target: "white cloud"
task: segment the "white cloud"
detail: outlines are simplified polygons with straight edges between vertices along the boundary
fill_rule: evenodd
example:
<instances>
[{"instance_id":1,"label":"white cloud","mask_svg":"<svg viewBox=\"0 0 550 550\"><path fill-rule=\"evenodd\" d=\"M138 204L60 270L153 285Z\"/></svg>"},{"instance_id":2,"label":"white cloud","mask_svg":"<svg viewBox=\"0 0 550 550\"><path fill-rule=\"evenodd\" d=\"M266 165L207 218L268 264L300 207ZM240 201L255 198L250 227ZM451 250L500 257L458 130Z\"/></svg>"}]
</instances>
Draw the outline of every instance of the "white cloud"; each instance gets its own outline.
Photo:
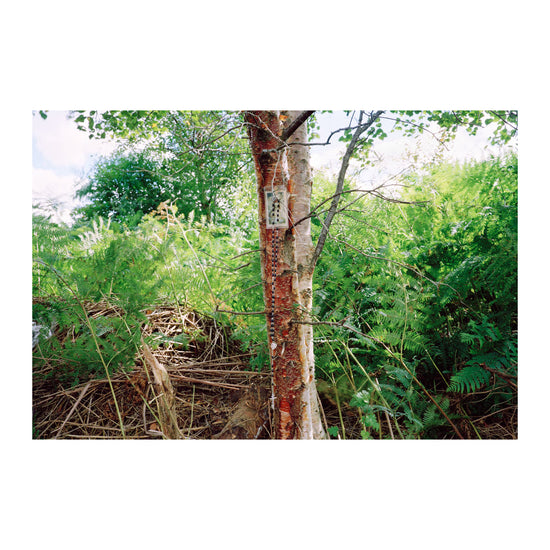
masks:
<instances>
[{"instance_id":1,"label":"white cloud","mask_svg":"<svg viewBox=\"0 0 550 550\"><path fill-rule=\"evenodd\" d=\"M43 211L52 215L53 221L63 221L70 224L70 212L77 204L74 197L77 186L84 177L87 170L98 156L110 154L117 147L114 142L89 139L86 133L78 130L74 121L67 118L68 111L49 111L45 120L37 114L33 118L33 161L32 192L33 202L43 205Z\"/></svg>"},{"instance_id":2,"label":"white cloud","mask_svg":"<svg viewBox=\"0 0 550 550\"><path fill-rule=\"evenodd\" d=\"M107 141L89 139L86 133L78 130L74 121L67 118L68 111L50 111L46 120L37 115L33 117L33 144L40 158L49 167L76 171L84 169L94 155L101 155L108 154L115 149L115 144Z\"/></svg>"},{"instance_id":3,"label":"white cloud","mask_svg":"<svg viewBox=\"0 0 550 550\"><path fill-rule=\"evenodd\" d=\"M78 204L74 197L79 178L71 174L61 175L52 170L46 169L33 169L32 193L33 199L33 204L40 205L39 211L43 213L51 215L54 222L63 222L68 224L72 223L70 213Z\"/></svg>"},{"instance_id":4,"label":"white cloud","mask_svg":"<svg viewBox=\"0 0 550 550\"><path fill-rule=\"evenodd\" d=\"M449 160L457 160L462 162L466 160L483 160L487 158L491 155L497 155L501 152L499 147L489 145L490 139L496 131L497 126L493 123L486 127L479 129L475 136L469 135L465 129L461 128L457 131L456 137L450 145L448 156Z\"/></svg>"},{"instance_id":5,"label":"white cloud","mask_svg":"<svg viewBox=\"0 0 550 550\"><path fill-rule=\"evenodd\" d=\"M374 165L361 169L357 161L351 160L348 176L365 185L377 185L383 180L396 175L409 168L419 171L436 159L449 162L486 159L491 155L498 155L503 152L497 147L489 145L489 140L497 127L493 124L487 127L478 129L476 135L470 135L464 128L459 128L454 139L443 148L434 135L428 131L413 137L406 137L399 133L390 133L386 139L375 142L369 157ZM311 147L311 160L313 168L323 168L333 175L337 174L345 146L337 141L337 136L333 136L334 145ZM326 124L323 132L327 133L327 128L345 127L347 122L336 114L319 116L320 120ZM437 133L440 129L436 126L432 126L432 132ZM327 137L322 133L321 140L315 141L322 141Z\"/></svg>"},{"instance_id":6,"label":"white cloud","mask_svg":"<svg viewBox=\"0 0 550 550\"><path fill-rule=\"evenodd\" d=\"M73 197L78 179L75 175L60 175L53 170L49 169L33 169L33 200L42 201L50 199L60 201L67 201Z\"/></svg>"},{"instance_id":7,"label":"white cloud","mask_svg":"<svg viewBox=\"0 0 550 550\"><path fill-rule=\"evenodd\" d=\"M310 147L310 158L312 167L316 169L325 169L332 173L338 170L340 166L341 158L344 155L345 147L342 143L333 144L316 146Z\"/></svg>"}]
</instances>

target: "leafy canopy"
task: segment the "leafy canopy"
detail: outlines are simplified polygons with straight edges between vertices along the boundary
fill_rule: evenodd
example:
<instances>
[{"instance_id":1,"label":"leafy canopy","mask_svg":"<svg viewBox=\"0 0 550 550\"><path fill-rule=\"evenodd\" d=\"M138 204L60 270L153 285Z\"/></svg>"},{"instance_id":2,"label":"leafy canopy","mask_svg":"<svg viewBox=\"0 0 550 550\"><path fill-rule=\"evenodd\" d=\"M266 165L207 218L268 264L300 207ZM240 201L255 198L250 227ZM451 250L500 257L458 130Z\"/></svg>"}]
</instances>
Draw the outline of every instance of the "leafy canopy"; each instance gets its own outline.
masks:
<instances>
[{"instance_id":1,"label":"leafy canopy","mask_svg":"<svg viewBox=\"0 0 550 550\"><path fill-rule=\"evenodd\" d=\"M139 149L147 152L155 158L159 159L164 189L170 193L170 199L176 201L179 212L187 214L194 210L198 215L205 215L209 220L228 221L232 219L232 207L243 186L251 183L253 175L245 129L239 113L219 111L77 111L73 115L78 128L88 133L91 138L103 139L107 137L117 139L127 149Z\"/></svg>"},{"instance_id":2,"label":"leafy canopy","mask_svg":"<svg viewBox=\"0 0 550 550\"><path fill-rule=\"evenodd\" d=\"M84 199L89 203L77 210L87 221L99 216L132 226L135 226L141 217L155 209L163 201L168 200L171 196L172 190L163 177L161 164L144 152L132 152L128 154L118 152L109 157L101 159L96 163L88 179L76 193L77 197Z\"/></svg>"}]
</instances>

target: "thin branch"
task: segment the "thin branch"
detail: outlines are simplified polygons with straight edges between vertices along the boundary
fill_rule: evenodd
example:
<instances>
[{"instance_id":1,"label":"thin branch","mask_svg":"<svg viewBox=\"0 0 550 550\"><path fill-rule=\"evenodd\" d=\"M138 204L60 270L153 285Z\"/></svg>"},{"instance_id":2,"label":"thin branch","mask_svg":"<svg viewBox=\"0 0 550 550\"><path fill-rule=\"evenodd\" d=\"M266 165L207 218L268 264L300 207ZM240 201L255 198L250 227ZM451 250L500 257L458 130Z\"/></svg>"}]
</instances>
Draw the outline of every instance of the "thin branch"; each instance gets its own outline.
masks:
<instances>
[{"instance_id":1,"label":"thin branch","mask_svg":"<svg viewBox=\"0 0 550 550\"><path fill-rule=\"evenodd\" d=\"M432 135L439 143L445 147L445 149L449 150L447 146L443 140L435 133L430 130L424 126L417 124L409 120L398 118L389 117L385 116L386 117L379 117L387 120L391 120L391 121L403 123L408 125L416 127Z\"/></svg>"},{"instance_id":2,"label":"thin branch","mask_svg":"<svg viewBox=\"0 0 550 550\"><path fill-rule=\"evenodd\" d=\"M269 312L266 311L262 311L244 312L236 312L238 311L219 309L217 307L215 311L221 313L225 313L235 315L265 315Z\"/></svg>"},{"instance_id":3,"label":"thin branch","mask_svg":"<svg viewBox=\"0 0 550 550\"><path fill-rule=\"evenodd\" d=\"M316 111L302 111L295 119L283 132L281 136L281 139L286 142L303 123Z\"/></svg>"},{"instance_id":4,"label":"thin branch","mask_svg":"<svg viewBox=\"0 0 550 550\"><path fill-rule=\"evenodd\" d=\"M421 206L429 203L429 201L405 201L400 199L396 199L391 197L388 197L382 194L375 190L366 192L387 202L394 203Z\"/></svg>"},{"instance_id":5,"label":"thin branch","mask_svg":"<svg viewBox=\"0 0 550 550\"><path fill-rule=\"evenodd\" d=\"M329 211L329 208L322 210L318 212L318 210L321 206L329 201L333 200L337 196L341 196L345 194L354 193L360 193L363 195L367 194L368 192L364 190L355 189L349 190L342 191L331 196L321 202L311 210L309 214L299 219L298 221L294 222L290 228L290 230L296 226L310 218L317 217Z\"/></svg>"},{"instance_id":6,"label":"thin branch","mask_svg":"<svg viewBox=\"0 0 550 550\"><path fill-rule=\"evenodd\" d=\"M247 251L240 254L234 256L228 259L228 261L231 261L242 256L257 252L261 252L263 250L261 249L256 249L248 251Z\"/></svg>"},{"instance_id":7,"label":"thin branch","mask_svg":"<svg viewBox=\"0 0 550 550\"><path fill-rule=\"evenodd\" d=\"M489 111L489 112L503 121L504 123L508 125L516 132L518 131L518 127L516 126L515 126L495 111Z\"/></svg>"},{"instance_id":8,"label":"thin branch","mask_svg":"<svg viewBox=\"0 0 550 550\"><path fill-rule=\"evenodd\" d=\"M290 144L284 144L275 149L267 151L272 152L286 148L286 147L299 146L299 145L311 147L312 146L322 146L331 145L330 141L334 135L343 132L351 130L355 130L363 126L359 124L355 126L350 126L337 129L331 132L325 142L294 142Z\"/></svg>"},{"instance_id":9,"label":"thin branch","mask_svg":"<svg viewBox=\"0 0 550 550\"><path fill-rule=\"evenodd\" d=\"M511 380L517 380L517 376L512 375L487 366L485 363L481 363L480 365L482 368L495 375L502 378L504 381L506 383L516 391L518 390L518 386Z\"/></svg>"},{"instance_id":10,"label":"thin branch","mask_svg":"<svg viewBox=\"0 0 550 550\"><path fill-rule=\"evenodd\" d=\"M311 268L314 268L322 251L333 219L336 212L344 184L345 177L351 157L355 149L357 142L362 134L371 127L384 111L372 112L366 124L361 124L363 113L362 111L359 116L359 124L353 135L344 155L337 182L336 192L334 196L328 213L326 217L310 264Z\"/></svg>"},{"instance_id":11,"label":"thin branch","mask_svg":"<svg viewBox=\"0 0 550 550\"><path fill-rule=\"evenodd\" d=\"M373 188L368 190L362 189L341 190L341 191L334 194L316 205L310 213L292 224L291 229L309 218L320 216L319 215L329 211L331 209L324 210L317 212L322 205L332 200L336 197L339 197L345 194L354 193L360 193L363 195L372 194L384 200L391 202L398 202L397 199L391 199L379 193L378 190L382 188L387 187L389 182L397 178L409 168L407 167L390 177L380 184ZM416 202L405 202L405 204L422 205L429 201L418 201ZM349 207L355 200L347 204ZM400 187L402 184L393 184ZM345 208L345 207L337 211L339 212Z\"/></svg>"},{"instance_id":12,"label":"thin branch","mask_svg":"<svg viewBox=\"0 0 550 550\"><path fill-rule=\"evenodd\" d=\"M349 214L351 212L360 214L364 214L363 210L350 209L346 209L346 211L342 214L346 217L364 225L374 230L382 233L388 235L390 234L390 232L381 228L368 223L362 219L357 218Z\"/></svg>"},{"instance_id":13,"label":"thin branch","mask_svg":"<svg viewBox=\"0 0 550 550\"><path fill-rule=\"evenodd\" d=\"M436 281L425 275L412 265L395 260L369 254L364 252L345 241L332 236L331 239L352 249L363 256L372 259L380 260L400 266L413 272L419 277L424 279L431 283L439 289L440 286L445 286L455 292L464 307L468 306L463 302L461 294L454 288L450 285L444 282Z\"/></svg>"}]
</instances>

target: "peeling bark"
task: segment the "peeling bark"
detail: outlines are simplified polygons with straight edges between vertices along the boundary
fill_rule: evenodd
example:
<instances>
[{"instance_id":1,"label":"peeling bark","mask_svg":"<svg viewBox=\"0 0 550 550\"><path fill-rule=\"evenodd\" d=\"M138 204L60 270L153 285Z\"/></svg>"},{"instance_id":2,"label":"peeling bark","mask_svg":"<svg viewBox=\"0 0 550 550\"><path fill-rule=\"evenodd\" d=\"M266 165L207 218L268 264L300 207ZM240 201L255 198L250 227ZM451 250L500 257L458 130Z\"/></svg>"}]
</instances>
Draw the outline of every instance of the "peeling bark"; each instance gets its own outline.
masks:
<instances>
[{"instance_id":1,"label":"peeling bark","mask_svg":"<svg viewBox=\"0 0 550 550\"><path fill-rule=\"evenodd\" d=\"M262 273L272 364L274 414L277 437L281 439L320 438L324 436L320 421L314 375L312 326L295 322L310 318L312 289L312 271L309 267L312 249L309 220L292 228L293 220L297 220L309 213L311 190L308 147L298 146L286 148L281 138L283 129L282 119L287 121L287 128L291 126L296 117L296 113L272 111L246 111L244 115L248 128L250 143L256 170L259 205L259 220ZM266 228L265 191L273 186L284 186L288 194L289 229L270 229ZM292 135L292 141L305 141L305 127L303 123ZM275 246L279 250L274 256Z\"/></svg>"},{"instance_id":2,"label":"peeling bark","mask_svg":"<svg viewBox=\"0 0 550 550\"><path fill-rule=\"evenodd\" d=\"M152 353L149 347L142 337L142 350L146 365L152 370L154 378L155 387L157 391L157 404L159 416L159 421L164 436L168 439L181 439L181 434L177 422L177 415L175 409L175 393L168 374L165 368L156 358Z\"/></svg>"},{"instance_id":3,"label":"peeling bark","mask_svg":"<svg viewBox=\"0 0 550 550\"><path fill-rule=\"evenodd\" d=\"M289 205L291 225L309 215L311 207L312 179L310 164L309 147L302 145L291 145L295 143L307 143L307 125L304 123L292 132L292 136L289 140L288 161L290 180L289 184L290 194ZM313 326L309 324L298 324L298 334L300 341L302 376L302 385L300 435L300 439L318 439L326 437L321 422L316 385L313 343ZM311 235L310 217L293 227L295 238L295 268L297 272L298 297L300 306L296 313L300 321L311 322L312 300L312 287L313 269L311 261L314 250ZM293 121L299 119L300 113L290 112L287 120L291 126Z\"/></svg>"}]
</instances>

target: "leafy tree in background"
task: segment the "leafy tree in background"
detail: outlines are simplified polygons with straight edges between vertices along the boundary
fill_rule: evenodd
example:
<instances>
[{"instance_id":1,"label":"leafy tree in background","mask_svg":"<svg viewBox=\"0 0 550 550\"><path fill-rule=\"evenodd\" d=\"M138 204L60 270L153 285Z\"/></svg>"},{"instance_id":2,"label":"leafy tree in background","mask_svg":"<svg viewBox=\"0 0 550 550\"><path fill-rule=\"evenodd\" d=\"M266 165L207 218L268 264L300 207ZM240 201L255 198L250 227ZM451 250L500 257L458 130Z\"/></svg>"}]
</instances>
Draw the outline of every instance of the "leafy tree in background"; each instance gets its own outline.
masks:
<instances>
[{"instance_id":1,"label":"leafy tree in background","mask_svg":"<svg viewBox=\"0 0 550 550\"><path fill-rule=\"evenodd\" d=\"M207 111L182 112L178 111L170 113L165 122L166 127L159 144L159 148L167 160L168 174L175 192L172 198L178 205L179 211L186 214L191 210L195 210L197 215L205 215L208 221L224 222L231 220L235 195L243 184L252 183L252 176L250 156L245 139L244 126L238 113Z\"/></svg>"},{"instance_id":2,"label":"leafy tree in background","mask_svg":"<svg viewBox=\"0 0 550 550\"><path fill-rule=\"evenodd\" d=\"M107 137L117 139L125 149L134 150L138 148L147 152L150 156L160 160L156 169L162 176L162 187L169 190L170 198L177 206L179 212L187 215L193 210L198 217L205 215L208 221L230 222L239 214L235 211L243 184L251 183L253 175L243 122L238 112L215 111L75 111L72 115L79 129L88 133L91 138L103 139Z\"/></svg>"},{"instance_id":3,"label":"leafy tree in background","mask_svg":"<svg viewBox=\"0 0 550 550\"><path fill-rule=\"evenodd\" d=\"M177 203L179 213L187 214L194 210L198 216L205 215L209 221L234 222L236 210L242 219L242 209L235 208L244 187L249 185L254 178L253 165L247 140L246 127L241 113L226 111L172 111L158 110L92 111L73 111L72 116L79 129L87 133L91 139L117 139L124 148L145 150L162 161L162 172L165 183L171 190L171 199ZM376 120L368 125L359 122L360 111L346 111L350 124L332 132L327 142L335 135L349 146L356 131L361 134L350 149L350 157L364 164L370 163L369 152L375 143L388 137L388 133L399 132L406 136L429 133L442 144L452 140L458 128L464 128L470 135L475 135L479 129L492 124L495 128L490 142L497 145L505 145L517 135L518 111L379 111ZM318 128L314 111L304 111L307 121L309 141L314 142ZM339 199L338 194L332 205L337 206ZM321 242L315 255L323 248Z\"/></svg>"},{"instance_id":4,"label":"leafy tree in background","mask_svg":"<svg viewBox=\"0 0 550 550\"><path fill-rule=\"evenodd\" d=\"M173 191L162 176L160 164L144 152L126 154L120 151L107 158L100 159L94 167L87 182L77 192L77 197L84 199L89 203L76 210L86 219L93 219L99 216L132 226L136 225L144 214L151 212L162 202L171 198Z\"/></svg>"}]
</instances>

